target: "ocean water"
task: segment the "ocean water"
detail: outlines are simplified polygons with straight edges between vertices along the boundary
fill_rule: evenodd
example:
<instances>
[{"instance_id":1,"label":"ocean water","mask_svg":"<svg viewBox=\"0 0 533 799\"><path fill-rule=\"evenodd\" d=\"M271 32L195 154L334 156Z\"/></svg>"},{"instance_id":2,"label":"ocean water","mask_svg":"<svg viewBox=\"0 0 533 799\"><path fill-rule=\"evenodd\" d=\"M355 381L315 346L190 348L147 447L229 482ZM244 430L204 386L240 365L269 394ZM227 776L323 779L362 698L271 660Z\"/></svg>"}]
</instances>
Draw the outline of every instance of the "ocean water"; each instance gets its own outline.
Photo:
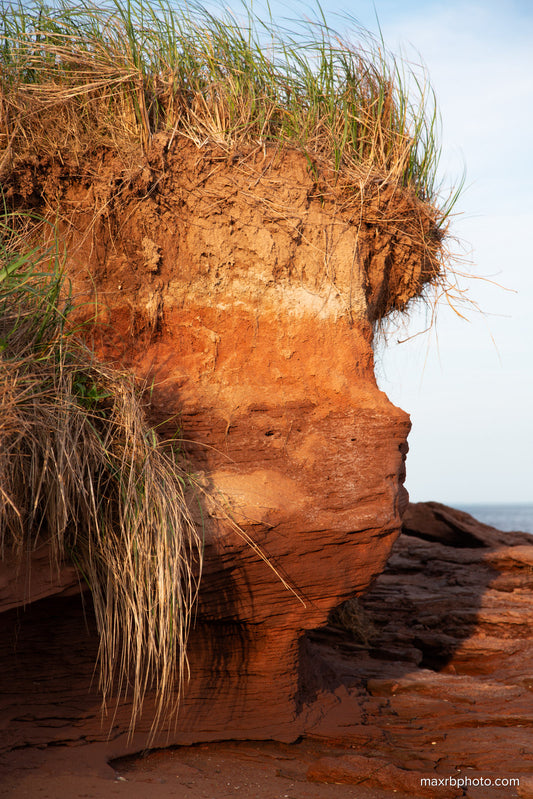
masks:
<instances>
[{"instance_id":1,"label":"ocean water","mask_svg":"<svg viewBox=\"0 0 533 799\"><path fill-rule=\"evenodd\" d=\"M503 531L521 531L529 533L533 535L533 503L528 504L479 504L457 505L453 506L470 514L480 521Z\"/></svg>"}]
</instances>

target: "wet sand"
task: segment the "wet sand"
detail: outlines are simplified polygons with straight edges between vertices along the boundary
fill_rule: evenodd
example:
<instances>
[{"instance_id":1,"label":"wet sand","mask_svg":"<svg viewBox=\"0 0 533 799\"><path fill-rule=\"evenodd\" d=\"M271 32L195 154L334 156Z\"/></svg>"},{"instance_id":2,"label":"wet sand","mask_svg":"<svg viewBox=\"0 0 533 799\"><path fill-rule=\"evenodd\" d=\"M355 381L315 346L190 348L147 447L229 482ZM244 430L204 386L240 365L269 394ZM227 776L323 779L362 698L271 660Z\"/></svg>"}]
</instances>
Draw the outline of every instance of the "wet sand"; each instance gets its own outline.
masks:
<instances>
[{"instance_id":1,"label":"wet sand","mask_svg":"<svg viewBox=\"0 0 533 799\"><path fill-rule=\"evenodd\" d=\"M0 796L12 799L113 799L120 797L131 799L225 799L230 796L246 799L355 799L391 799L403 794L367 788L361 785L315 783L307 779L308 768L322 757L338 755L346 751L322 743L305 740L291 745L272 742L227 742L175 748L150 752L144 757L123 758L99 773L97 762L91 764L88 750L97 751L91 746L38 751L22 750L11 755L0 772Z\"/></svg>"}]
</instances>

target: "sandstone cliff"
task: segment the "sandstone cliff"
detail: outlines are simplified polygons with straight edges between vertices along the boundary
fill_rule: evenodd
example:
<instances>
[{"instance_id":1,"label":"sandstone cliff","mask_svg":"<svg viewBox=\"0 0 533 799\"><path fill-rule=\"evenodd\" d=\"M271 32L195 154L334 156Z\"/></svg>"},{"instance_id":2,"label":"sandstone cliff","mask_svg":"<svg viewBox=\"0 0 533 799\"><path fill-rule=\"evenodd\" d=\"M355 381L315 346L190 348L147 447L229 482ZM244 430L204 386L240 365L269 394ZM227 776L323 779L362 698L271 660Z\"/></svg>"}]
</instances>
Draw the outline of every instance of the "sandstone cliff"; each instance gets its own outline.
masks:
<instances>
[{"instance_id":1,"label":"sandstone cliff","mask_svg":"<svg viewBox=\"0 0 533 799\"><path fill-rule=\"evenodd\" d=\"M42 745L15 749L0 758L0 779L13 799L46 791L50 794L115 796L117 775L127 782L121 788L133 797L172 797L181 790L195 799L210 793L224 798L239 794L260 799L292 793L305 799L352 799L355 790L362 799L433 796L507 799L533 796L533 764L530 741L533 714L531 655L531 600L533 550L530 534L503 533L479 523L466 514L435 503L409 505L404 530L385 569L354 612L365 617L366 640L347 629L329 625L308 633L302 648L301 692L314 709L301 724L303 739L296 744L217 742L199 747L179 747L106 763L111 754L125 751L121 739L79 747L81 730L88 730L89 716L80 717L87 698L84 670L90 666L80 656L89 639L75 623L75 606L52 599L34 603L17 629L13 612L1 614L2 672L12 692L12 704L2 708L5 727L19 744L32 740ZM41 746L50 740L75 746Z\"/></svg>"},{"instance_id":2,"label":"sandstone cliff","mask_svg":"<svg viewBox=\"0 0 533 799\"><path fill-rule=\"evenodd\" d=\"M183 17L173 27L175 61L163 65L143 27L128 26L113 39L118 17L106 21L96 41L99 11L70 25L66 11L58 28L20 38L5 56L14 81L6 82L1 121L5 147L0 165L10 208L32 212L54 224L51 237L65 247L65 272L82 335L106 362L132 371L147 388L147 415L161 438L182 451L190 466L191 501L204 542L204 564L194 626L188 645L190 671L176 727L161 732L175 742L249 736L293 739L303 727L307 711L299 677L300 642L305 631L325 623L331 610L348 597L364 592L383 568L399 531L408 496L403 488L409 419L375 385L372 344L375 327L391 312L401 312L430 285L444 279L442 239L447 211L437 208L433 188L436 153L431 118L413 111L394 61L390 67L382 52L346 47L325 26L316 44L325 69L307 68L280 42L285 59L269 62L252 36L245 44L236 26L203 19L207 32ZM18 574L5 562L5 618L24 602L33 604L21 618L29 646L44 647L53 627L57 658L64 640L69 667L37 702L42 708L9 727L8 746L63 737L105 738L111 723L122 747L131 707L125 698L101 724L97 694L89 692L97 639L82 625L84 590L69 567L50 575L44 549L29 553ZM54 691L72 697L61 711L60 734L44 729ZM154 712L148 698L138 729L141 738L150 727ZM42 243L50 232L48 226L28 223L30 234ZM15 659L13 696L28 689ZM236 49L253 65L249 75L234 59ZM217 57L213 62L211 42L217 40ZM323 85L328 70L336 79ZM27 19L18 29L32 31Z\"/></svg>"},{"instance_id":3,"label":"sandstone cliff","mask_svg":"<svg viewBox=\"0 0 533 799\"><path fill-rule=\"evenodd\" d=\"M100 170L98 182L64 174L49 178L46 191L64 208L75 208L67 228L67 271L77 303L89 317L97 301L97 318L90 331L98 353L108 361L131 369L151 387L149 415L165 438L178 432L204 490L205 555L196 626L189 645L191 676L174 739L188 741L222 735L293 735L297 712L298 642L303 632L324 623L331 608L351 595L364 591L382 568L398 533L406 500L403 481L409 419L377 389L373 372L372 323L375 296L387 297L388 304L407 301L407 290L392 265L414 257L393 227L379 236L375 224L354 222L354 214L385 217L392 201L401 207L401 199L377 192L367 207L341 208L338 199L321 197L303 158L286 152L253 152L237 166L217 149L159 139L141 175L144 185L106 198L106 214L94 215L94 196L102 185L112 185L113 159ZM36 565L22 600L43 597ZM58 579L73 585L69 571Z\"/></svg>"}]
</instances>

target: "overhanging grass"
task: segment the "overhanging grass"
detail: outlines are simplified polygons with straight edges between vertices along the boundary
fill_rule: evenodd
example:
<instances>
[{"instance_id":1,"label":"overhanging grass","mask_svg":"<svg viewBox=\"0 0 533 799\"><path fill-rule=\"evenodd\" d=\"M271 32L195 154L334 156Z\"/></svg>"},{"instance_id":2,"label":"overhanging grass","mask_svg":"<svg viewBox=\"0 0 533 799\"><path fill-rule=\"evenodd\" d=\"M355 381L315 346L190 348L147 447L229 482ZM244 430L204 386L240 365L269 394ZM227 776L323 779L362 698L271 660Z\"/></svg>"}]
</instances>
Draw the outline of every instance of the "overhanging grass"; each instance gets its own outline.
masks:
<instances>
[{"instance_id":1,"label":"overhanging grass","mask_svg":"<svg viewBox=\"0 0 533 799\"><path fill-rule=\"evenodd\" d=\"M223 12L219 16L194 3L177 6L139 0L120 0L104 5L85 1L74 5L61 0L52 6L39 2L2 5L0 16L0 63L2 67L2 122L4 171L21 153L78 159L100 146L134 147L141 141L146 147L153 135L161 131L188 136L196 142L214 141L233 149L241 145L274 142L295 147L359 184L364 173L411 188L424 201L435 202L439 149L436 136L438 119L432 90L401 62L386 52L381 42L358 30L359 44L353 46L340 38L323 20L300 24L294 32L279 28L272 19L259 20L250 8L243 6L244 23ZM450 208L440 210L441 223Z\"/></svg>"},{"instance_id":2,"label":"overhanging grass","mask_svg":"<svg viewBox=\"0 0 533 799\"><path fill-rule=\"evenodd\" d=\"M186 671L186 645L201 569L201 545L184 496L186 474L160 446L145 420L140 396L132 377L101 365L65 326L68 309L60 300L62 284L57 253L27 248L24 233L26 218L6 215L0 221L0 556L9 548L22 553L42 542L49 542L56 564L68 557L75 563L92 592L100 640L99 661L104 707L111 695L129 697L132 702L131 730L138 719L147 689L155 690L156 706L151 732L175 712Z\"/></svg>"}]
</instances>

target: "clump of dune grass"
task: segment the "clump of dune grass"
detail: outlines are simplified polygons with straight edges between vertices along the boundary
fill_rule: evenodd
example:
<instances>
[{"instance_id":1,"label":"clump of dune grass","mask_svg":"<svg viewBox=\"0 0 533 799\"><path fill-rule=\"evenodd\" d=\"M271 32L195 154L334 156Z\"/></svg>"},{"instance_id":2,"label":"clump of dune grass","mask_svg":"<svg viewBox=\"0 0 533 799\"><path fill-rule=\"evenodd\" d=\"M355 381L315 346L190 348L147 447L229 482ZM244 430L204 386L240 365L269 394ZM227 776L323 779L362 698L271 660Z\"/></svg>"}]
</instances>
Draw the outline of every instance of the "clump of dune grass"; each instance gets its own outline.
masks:
<instances>
[{"instance_id":1,"label":"clump of dune grass","mask_svg":"<svg viewBox=\"0 0 533 799\"><path fill-rule=\"evenodd\" d=\"M145 420L140 394L131 376L101 365L67 327L68 301L61 300L63 287L57 252L28 248L24 233L28 218L5 215L0 221L0 555L9 548L21 553L48 542L56 565L67 558L73 561L92 592L100 641L98 660L104 709L112 695L132 701L131 730L138 719L147 689L154 691L157 698L151 733L175 714L187 668L186 645L199 581L202 556L201 544L185 499L186 474L162 448Z\"/></svg>"},{"instance_id":2,"label":"clump of dune grass","mask_svg":"<svg viewBox=\"0 0 533 799\"><path fill-rule=\"evenodd\" d=\"M301 153L317 183L317 196L337 199L357 217L357 207L366 207L376 231L403 232L424 267L401 296L386 296L371 313L376 326L393 311L403 312L412 297L425 296L432 288L454 306L463 294L458 290L449 249L444 244L450 215L463 185L443 199L437 176L440 152L438 137L440 123L434 94L424 74L387 51L383 42L355 25L356 43L336 33L317 4L314 18L278 24L270 17L262 19L245 2L238 17L216 5L204 7L192 1L175 5L163 0L119 0L45 3L4 0L0 8L0 173L14 207L38 207L55 223L58 217L69 224L68 213L52 190L49 197L43 174L54 169L90 182L97 174L104 153L113 153L123 163L112 190L114 200L143 169L155 138L168 150L184 136L200 147L207 144L222 147L237 166L255 148L289 148ZM101 199L99 214L108 210L108 198ZM402 209L397 196L411 197Z\"/></svg>"},{"instance_id":3,"label":"clump of dune grass","mask_svg":"<svg viewBox=\"0 0 533 799\"><path fill-rule=\"evenodd\" d=\"M363 607L357 597L352 597L341 604L332 610L329 615L328 620L329 625L341 630L349 635L353 641L366 647L370 645L377 633L375 626L369 614Z\"/></svg>"},{"instance_id":4,"label":"clump of dune grass","mask_svg":"<svg viewBox=\"0 0 533 799\"><path fill-rule=\"evenodd\" d=\"M157 132L186 135L197 143L216 142L234 150L245 144L277 143L298 148L313 162L319 158L337 175L351 176L358 186L364 173L411 188L423 201L435 201L439 148L437 140L438 117L433 94L427 82L385 50L383 43L358 28L356 45L340 37L318 13L315 20L295 22L293 31L257 17L246 4L239 19L221 9L218 14L192 2L174 6L163 1L120 0L100 5L87 0L74 4L61 0L51 5L39 2L4 3L0 15L0 63L2 67L2 163L5 171L18 155L30 151L35 155L78 159L101 146L118 147L147 145ZM440 209L440 222L449 209Z\"/></svg>"}]
</instances>

